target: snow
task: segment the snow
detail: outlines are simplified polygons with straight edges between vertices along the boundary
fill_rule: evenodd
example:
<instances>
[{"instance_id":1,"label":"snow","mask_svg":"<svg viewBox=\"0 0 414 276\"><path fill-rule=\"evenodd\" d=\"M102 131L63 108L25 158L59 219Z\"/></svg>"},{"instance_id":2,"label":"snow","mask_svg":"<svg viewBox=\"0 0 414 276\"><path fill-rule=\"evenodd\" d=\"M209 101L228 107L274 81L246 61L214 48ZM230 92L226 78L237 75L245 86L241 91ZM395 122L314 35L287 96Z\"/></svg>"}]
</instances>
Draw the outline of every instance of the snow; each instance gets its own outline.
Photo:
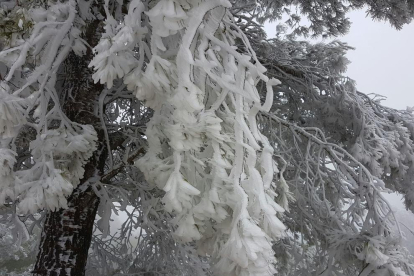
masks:
<instances>
[{"instance_id":1,"label":"snow","mask_svg":"<svg viewBox=\"0 0 414 276\"><path fill-rule=\"evenodd\" d=\"M378 115L372 109L353 116L362 119L360 134L348 153L338 145L330 143L318 129L303 128L269 112L275 100L274 87L286 85L267 76L265 67L260 63L245 34L234 21L229 0L160 0L148 6L140 0L131 0L127 14L122 14L122 9L106 0L103 6L106 16L103 35L93 50L95 55L89 65L93 70L93 82L107 85L100 95L96 111L100 117L109 155L108 170L116 169L115 159L126 160L111 151L104 107L106 98L111 97L117 87L127 87L131 92L126 98L134 96L154 112L147 126L145 137L148 147L144 156L134 161L148 183L148 190L156 190L142 206L142 221L157 229L148 218L150 214L155 217L162 213L163 223L167 224L177 242L194 243L202 254L211 258L216 275L270 275L277 272L273 265L277 262L272 245L287 235L284 215L293 199L299 199L295 211L306 216L317 216L308 226L325 240L332 258L346 262L350 255L367 264L360 275L390 272L402 274L396 260L407 258L390 229L396 221L382 193L388 190L381 178L396 170L403 176L410 172L406 164L412 161L412 151L409 147L411 125L406 123L386 124L386 120L368 121ZM17 244L29 238L17 214L32 214L42 210L54 211L67 207L67 199L84 175L84 166L97 147L98 137L93 126L76 124L68 119L61 107L57 73L70 51L81 57L90 46L81 38L85 23L94 16L88 10L91 4L82 0L50 3L48 9L34 7L29 13L33 28L23 40L20 33L11 38L10 46L0 53L0 61L10 66L8 73L0 85L0 178L0 203L17 199L14 214ZM110 224L112 212L117 212L108 184L99 183L100 175L95 175L87 182L100 199L97 226L105 240L111 233ZM23 127L28 127L35 138L29 139L27 167L16 171L16 142ZM297 188L294 197L284 176L289 165L297 161L290 154L293 150L298 157L296 185L301 184L303 195ZM351 101L350 108L367 102L358 102L355 89L346 92L341 99ZM261 133L265 123L280 126L269 133L273 141ZM137 199L142 200L140 181L125 178L137 187ZM28 20L24 15L16 25L23 33ZM266 86L264 104L256 86L260 83ZM339 194L337 202L326 200L327 192ZM61 237L58 244L63 248L73 237ZM414 192L406 188L407 201L414 199ZM121 195L123 208L127 206L128 196ZM330 105L325 108L331 113L338 107ZM290 146L286 151L282 147L286 139ZM12 87L7 84L16 80L20 85ZM71 219L63 217L62 224L70 223ZM335 118L326 118L327 123L335 122ZM131 225L138 227L131 214ZM68 261L69 255L62 254L61 258ZM129 250L124 246L122 254ZM331 162L331 166L320 163Z\"/></svg>"}]
</instances>

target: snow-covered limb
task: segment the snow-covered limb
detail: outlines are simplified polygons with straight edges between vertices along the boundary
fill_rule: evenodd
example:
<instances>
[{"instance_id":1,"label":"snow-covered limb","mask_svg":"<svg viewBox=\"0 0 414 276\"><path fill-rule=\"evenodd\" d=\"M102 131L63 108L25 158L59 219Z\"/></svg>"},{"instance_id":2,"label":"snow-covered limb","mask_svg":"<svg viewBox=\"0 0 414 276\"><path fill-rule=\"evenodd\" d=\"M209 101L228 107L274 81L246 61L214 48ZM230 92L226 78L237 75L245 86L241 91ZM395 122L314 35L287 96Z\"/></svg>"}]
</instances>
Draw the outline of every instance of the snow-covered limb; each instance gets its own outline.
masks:
<instances>
[{"instance_id":1,"label":"snow-covered limb","mask_svg":"<svg viewBox=\"0 0 414 276\"><path fill-rule=\"evenodd\" d=\"M199 251L219 258L216 267L218 274L230 275L247 273L261 275L272 270L265 263L273 259L270 241L282 237L286 227L280 220L280 215L284 210L274 199L286 208L294 196L297 201L293 211L305 214L311 222L311 215L306 208L314 208L311 213L316 212L318 223L312 222L312 228L321 233L326 218L331 218L332 229L348 229L356 232L369 231L378 236L389 235L393 221L389 208L381 196L383 182L375 172L371 172L343 149L324 140L320 140L319 133L302 139L300 129L291 124L287 125L291 147L284 145L282 150L275 145L281 142L279 137L268 139L259 132L269 132L273 125L267 129L256 121L257 113L269 111L275 101L272 87L281 83L265 76L265 68L261 65L246 36L237 25L228 11L230 4L224 1L189 1L161 0L148 8L139 18L148 17L149 27L146 36L137 35L133 45L128 42L117 48L119 56L128 55L135 47L139 50L138 59L148 61L145 67L140 61L135 68L121 69L119 77L125 76L124 81L137 97L154 110L154 115L147 126L148 150L145 156L136 162L148 181L166 192L164 197L165 209L176 214L173 222L178 225L174 236L184 241L198 240ZM335 201L327 195L332 187L342 192L341 197L354 200L354 204L342 214L343 200ZM305 178L301 193L295 194L290 183L293 179L299 183ZM335 72L342 72L347 61L340 56L334 65ZM291 166L291 161L299 168L295 179L283 167ZM264 83L266 96L263 102L256 86ZM335 176L328 176L327 162L333 162ZM127 19L120 28L112 36L124 35ZM367 218L362 204L368 204L372 217ZM297 151L296 161L282 151ZM257 248L252 249L249 240L252 236L256 237ZM98 80L112 86L113 78ZM129 28L128 34L121 37L135 37ZM273 157L275 149L279 157L276 163ZM306 183L316 181L312 190ZM307 141L305 149L300 148L303 140ZM281 173L273 184L274 174ZM315 199L322 192L323 200ZM259 228L245 227L251 223ZM317 150L315 158L309 154ZM318 164L323 159L323 170ZM307 134L310 129L301 129Z\"/></svg>"},{"instance_id":2,"label":"snow-covered limb","mask_svg":"<svg viewBox=\"0 0 414 276\"><path fill-rule=\"evenodd\" d=\"M178 225L175 235L183 241L200 240L201 244L214 241L213 251L206 252L219 260L216 267L218 275L265 275L272 271L269 263L273 258L271 247L271 238L276 239L282 236L285 227L275 215L284 211L266 193L273 179L274 165L264 154L273 154L266 138L260 135L255 126L254 114L248 119L251 109L270 108L269 103L261 107L255 84L259 78L268 82L259 63L254 64L250 62L251 57L241 55L233 48L235 39L244 35L232 26L232 18L226 10L229 6L223 1L210 1L197 4L191 3L181 24L184 29L176 57L163 58L164 47L158 44L152 47L152 61L171 71L168 76L160 71L164 85L154 82L158 77L157 71L151 71L152 88L147 86L147 93L153 93L158 102L151 102L151 106L156 110L152 120L158 124L150 124L147 135L150 140L158 140L154 147L150 146L147 155L137 162L149 181L156 175L151 176L162 163L171 164L168 181L159 178L158 184L166 193L164 200L167 210L177 212L175 220ZM168 36L178 37L175 29L171 34L153 32L152 40L158 41ZM149 16L154 29L159 25L153 22L160 19L151 10ZM263 159L258 158L259 141L266 150L262 154ZM163 150L168 144L171 148L160 151L159 144ZM215 136L211 135L210 129L215 129ZM214 219L216 226L212 225L210 219ZM266 176L264 185L262 172ZM262 168L260 173L255 167ZM172 17L181 18L181 14ZM269 95L274 92L270 88ZM210 177L205 173L210 171ZM159 154L164 157L159 159Z\"/></svg>"},{"instance_id":3,"label":"snow-covered limb","mask_svg":"<svg viewBox=\"0 0 414 276\"><path fill-rule=\"evenodd\" d=\"M147 154L136 162L149 182L153 182L166 192L163 200L166 210L176 214L175 222L178 226L174 236L183 241L206 239L215 240L215 250L207 253L231 265L217 264L218 273L224 275L264 275L271 271L269 264L272 258L271 240L281 237L285 227L276 215L285 211L274 200L274 195L271 191L274 172L276 168L272 159L273 150L268 141L256 128L255 114L260 110L269 110L272 102L273 86L279 83L264 76L264 69L253 55L242 55L235 50L235 38L246 40L243 34L232 21L232 16L227 10L231 5L225 1L193 1L183 5L180 1L162 0L146 13L152 26L150 62L144 72L128 69L135 78L126 77L128 88L137 90L137 96L155 110L146 134L150 143ZM128 28L129 41L121 44L125 48L117 48L118 56L127 55L142 38ZM263 107L255 85L260 79L268 83L268 97ZM105 62L103 67L95 66L100 58L98 54L92 64L98 72L108 70L113 66ZM134 15L140 19L142 9L133 15L136 5L133 1L129 8L128 19ZM111 88L113 77L100 77L100 82L106 82ZM162 42L168 39L182 42L169 44L167 49ZM241 253L245 258L238 259L232 251ZM115 32L117 37L125 30L126 26L122 30ZM101 38L101 43L107 40L106 34ZM246 246L238 247L246 241ZM165 9L171 6L175 9ZM245 47L250 47L247 41Z\"/></svg>"},{"instance_id":4,"label":"snow-covered limb","mask_svg":"<svg viewBox=\"0 0 414 276\"><path fill-rule=\"evenodd\" d=\"M300 228L299 232L307 238L313 239L317 236L322 242L316 248L318 254L326 250L328 254L327 265L318 271L324 275L331 275L339 272L335 266L338 262L343 267L355 265L358 260L369 265L360 272L365 274L382 272L393 273L402 269L411 274L413 270L409 255L401 244L402 234L394 214L389 204L381 193L390 191L384 187L382 181L375 176L354 157L343 148L333 143L329 143L320 129L299 127L273 114L262 112L260 122L269 132L270 139L275 142L274 148L278 148L285 160L293 165L292 172L287 175L294 194L295 202L291 204L292 211L288 216L296 217L298 210L305 218L299 222ZM294 148L284 142L293 138L296 142ZM314 213L318 215L319 220L313 220ZM395 252L399 252L399 258L394 257ZM394 228L399 229L395 233Z\"/></svg>"},{"instance_id":5,"label":"snow-covered limb","mask_svg":"<svg viewBox=\"0 0 414 276\"><path fill-rule=\"evenodd\" d=\"M31 151L31 157L24 161L27 169L8 176L9 181L2 181L0 191L0 198L14 200L18 199L20 210L25 213L29 212L33 213L42 209L56 210L66 206L66 199L83 176L85 162L91 157L96 145L96 132L92 127L72 123L63 112L56 89L56 75L60 66L71 50L82 56L86 49L80 36L80 23L76 19L76 1L52 4L47 11L40 7L34 8L27 12L25 20L30 21L33 28L26 30L28 37L23 37L16 34L7 48L0 52L0 60L11 67L0 86L0 137L5 147L15 148L20 146L17 142L20 132L35 131L36 138L28 146ZM39 64L30 70L28 64L34 62ZM13 82L21 84L16 86Z\"/></svg>"}]
</instances>

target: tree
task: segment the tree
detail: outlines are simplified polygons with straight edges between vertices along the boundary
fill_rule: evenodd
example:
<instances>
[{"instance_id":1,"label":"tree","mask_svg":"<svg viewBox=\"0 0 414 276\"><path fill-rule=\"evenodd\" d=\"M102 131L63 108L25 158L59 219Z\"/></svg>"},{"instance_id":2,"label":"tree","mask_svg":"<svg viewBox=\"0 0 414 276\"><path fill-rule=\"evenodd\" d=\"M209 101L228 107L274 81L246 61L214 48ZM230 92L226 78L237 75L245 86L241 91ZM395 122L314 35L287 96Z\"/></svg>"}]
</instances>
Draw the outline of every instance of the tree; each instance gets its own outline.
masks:
<instances>
[{"instance_id":1,"label":"tree","mask_svg":"<svg viewBox=\"0 0 414 276\"><path fill-rule=\"evenodd\" d=\"M163 273L167 270L200 275L213 272L218 275L268 275L277 271L283 275L402 275L413 274L413 262L399 241L398 225L382 193L389 189L404 193L408 208L412 205L413 116L410 112L398 111L381 106L379 102L357 91L352 81L343 76L347 62L344 56L348 46L339 42L315 45L294 40L295 35L338 35L347 31L346 11L366 4L374 18L386 19L399 28L413 17L413 3L404 1L299 1L295 3L312 22L308 28L300 25L300 19L286 8L292 1L148 0L90 2L69 0L64 2L22 1L5 4L0 21L3 48L0 59L7 69L1 80L0 138L1 179L0 204L8 204L15 222L20 225L17 215L46 211L34 275L84 275L90 242L95 253L89 261L89 273ZM267 40L258 22L277 19L284 12L290 13L293 33L285 38ZM111 213L118 210L129 213L119 235L111 235L109 229ZM131 244L134 227L141 229L137 246ZM93 235L94 217L99 215L96 225L102 234ZM164 263L152 262L156 256L163 256ZM18 235L25 234L24 227L19 227Z\"/></svg>"}]
</instances>

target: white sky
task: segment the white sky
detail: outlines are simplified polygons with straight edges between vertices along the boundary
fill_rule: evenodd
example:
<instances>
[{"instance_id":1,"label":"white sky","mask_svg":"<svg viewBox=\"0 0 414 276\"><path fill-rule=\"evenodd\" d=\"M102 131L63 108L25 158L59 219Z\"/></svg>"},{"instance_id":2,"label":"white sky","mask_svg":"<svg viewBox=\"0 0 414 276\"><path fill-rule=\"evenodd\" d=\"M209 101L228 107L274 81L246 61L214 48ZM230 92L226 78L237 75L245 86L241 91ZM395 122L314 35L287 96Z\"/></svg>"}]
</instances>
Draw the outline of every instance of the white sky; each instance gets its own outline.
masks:
<instances>
[{"instance_id":1,"label":"white sky","mask_svg":"<svg viewBox=\"0 0 414 276\"><path fill-rule=\"evenodd\" d=\"M346 42L357 49L348 52L347 57L352 62L348 67L348 72L345 74L356 81L358 90L365 93L376 93L387 97L387 99L383 104L387 106L399 109L406 109L407 106L414 106L414 23L405 26L402 30L398 31L387 22L379 21L374 22L371 18L366 16L364 10L359 10L349 13L349 18L353 23L348 34L336 39ZM275 36L275 26L280 22L274 22L270 24L266 24L266 30L269 37Z\"/></svg>"}]
</instances>

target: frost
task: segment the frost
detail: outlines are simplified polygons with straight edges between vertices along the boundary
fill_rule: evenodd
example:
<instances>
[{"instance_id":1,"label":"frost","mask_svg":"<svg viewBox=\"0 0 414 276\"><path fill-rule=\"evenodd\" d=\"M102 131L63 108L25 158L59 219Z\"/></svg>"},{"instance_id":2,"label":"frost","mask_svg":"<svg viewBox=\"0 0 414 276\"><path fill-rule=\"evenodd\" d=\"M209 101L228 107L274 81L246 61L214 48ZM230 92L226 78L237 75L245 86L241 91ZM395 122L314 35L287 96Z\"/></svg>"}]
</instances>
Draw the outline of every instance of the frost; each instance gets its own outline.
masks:
<instances>
[{"instance_id":1,"label":"frost","mask_svg":"<svg viewBox=\"0 0 414 276\"><path fill-rule=\"evenodd\" d=\"M28 105L26 100L9 94L10 87L4 82L0 82L0 138L11 138L15 136L18 128L22 126L26 121L25 116L25 107Z\"/></svg>"},{"instance_id":2,"label":"frost","mask_svg":"<svg viewBox=\"0 0 414 276\"><path fill-rule=\"evenodd\" d=\"M26 225L32 220L39 226L43 218L34 219L38 211L55 211L68 206L68 199L75 189L80 193L92 190L100 201L89 263L95 275L147 273L194 275L266 275L404 275L414 271L413 260L401 245L402 234L393 212L382 193L392 191L404 193L407 208L414 209L414 190L411 176L414 172L414 123L412 109L397 111L380 105L380 99L359 93L353 81L342 75L348 62L344 54L350 47L338 41L315 44L294 40L283 25L278 27L278 38L267 40L260 24L266 19L280 20L281 9L300 21L298 15L290 14L286 1L243 1L207 0L106 1L100 6L84 0L70 0L61 2L45 2L40 6L32 2L1 3L0 30L12 32L1 37L0 68L0 203L0 223L6 221L15 229L10 245L20 246L27 238ZM344 32L347 25L343 16L356 5L344 6L341 1L311 3L311 10L300 0L296 5L311 18L315 34ZM366 1L368 6L388 18L398 27L403 20L395 20L398 16L410 14L407 4L391 5L394 0L387 0L375 7ZM68 225L73 218L69 214L60 221L65 228L80 231L81 225ZM113 212L124 216L121 229L113 229ZM70 250L58 256L71 266L76 260ZM63 247L77 236L64 236L58 238L58 245ZM77 115L94 125L84 125L71 121ZM90 69L85 68L72 63L88 58ZM307 34L309 28L298 26L295 33ZM53 271L69 272L68 267L55 267ZM81 91L87 94L88 102L82 102ZM89 47L93 47L94 57L90 56ZM71 212L83 211L71 206Z\"/></svg>"},{"instance_id":3,"label":"frost","mask_svg":"<svg viewBox=\"0 0 414 276\"><path fill-rule=\"evenodd\" d=\"M144 6L140 1L136 0L130 3L128 15L125 16L125 20L121 25L111 16L108 17L105 23L105 32L102 38L94 50L96 54L89 66L94 68L95 72L93 78L95 82L106 83L109 89L113 86L114 79L123 77L129 73L137 65L133 50L138 39L147 32L146 28L141 27L141 13L143 12Z\"/></svg>"},{"instance_id":4,"label":"frost","mask_svg":"<svg viewBox=\"0 0 414 276\"><path fill-rule=\"evenodd\" d=\"M276 216L284 211L267 193L272 186L275 167L271 157L273 152L268 140L257 130L255 115L259 110L269 110L272 102L273 86L281 83L263 76L264 69L257 61L255 66L250 61L255 56L242 56L234 50L234 38L243 34L231 27L231 16L225 9L225 2L216 1L192 3L184 8L176 1L161 1L147 13L153 30L152 37L153 42L151 59L144 72L136 74L137 97L156 110L146 132L150 145L147 154L136 162L149 182L153 182L166 192L163 198L165 210L177 214L173 221L178 225L174 235L180 240L187 242L200 239L200 244L211 242L217 250L208 253L217 258L217 270L219 275L266 275L274 270L268 264L274 259L270 241L282 237L286 228ZM268 93L266 103L262 106L255 86L244 87L244 82L255 83L260 79L268 83ZM167 50L162 41L168 39L179 39L183 40L176 47L177 56L167 56L162 53ZM132 80L127 77L128 87L133 89ZM214 220L217 225L213 231L210 219ZM216 61L224 59L223 66ZM220 35L212 36L215 31Z\"/></svg>"},{"instance_id":5,"label":"frost","mask_svg":"<svg viewBox=\"0 0 414 276\"><path fill-rule=\"evenodd\" d=\"M151 21L151 25L153 28L153 33L161 37L165 37L176 34L180 30L185 26L185 21L187 18L187 14L184 10L180 2L175 0L161 0L150 10L146 13L149 17ZM165 50L165 47L162 43L161 39L157 39L157 47L162 50Z\"/></svg>"},{"instance_id":6,"label":"frost","mask_svg":"<svg viewBox=\"0 0 414 276\"><path fill-rule=\"evenodd\" d=\"M366 248L365 257L366 262L372 264L376 266L380 266L383 265L388 262L389 258L389 257L382 253L373 243L369 242Z\"/></svg>"},{"instance_id":7,"label":"frost","mask_svg":"<svg viewBox=\"0 0 414 276\"><path fill-rule=\"evenodd\" d=\"M13 169L13 167L16 161L15 156L16 158L16 153L8 149L0 148L0 176L2 180L0 184L0 205L5 204L7 198L14 200L16 199L16 194L14 188L14 183L15 179Z\"/></svg>"},{"instance_id":8,"label":"frost","mask_svg":"<svg viewBox=\"0 0 414 276\"><path fill-rule=\"evenodd\" d=\"M49 130L45 133L38 136L37 139L31 142L32 153L35 164L30 169L17 172L16 177L16 189L20 199L19 208L23 213L34 213L40 209L57 210L61 208L67 208L67 203L66 199L77 185L84 174L84 165L91 156L96 147L96 134L92 127L88 126L81 126L78 134L64 129Z\"/></svg>"}]
</instances>

